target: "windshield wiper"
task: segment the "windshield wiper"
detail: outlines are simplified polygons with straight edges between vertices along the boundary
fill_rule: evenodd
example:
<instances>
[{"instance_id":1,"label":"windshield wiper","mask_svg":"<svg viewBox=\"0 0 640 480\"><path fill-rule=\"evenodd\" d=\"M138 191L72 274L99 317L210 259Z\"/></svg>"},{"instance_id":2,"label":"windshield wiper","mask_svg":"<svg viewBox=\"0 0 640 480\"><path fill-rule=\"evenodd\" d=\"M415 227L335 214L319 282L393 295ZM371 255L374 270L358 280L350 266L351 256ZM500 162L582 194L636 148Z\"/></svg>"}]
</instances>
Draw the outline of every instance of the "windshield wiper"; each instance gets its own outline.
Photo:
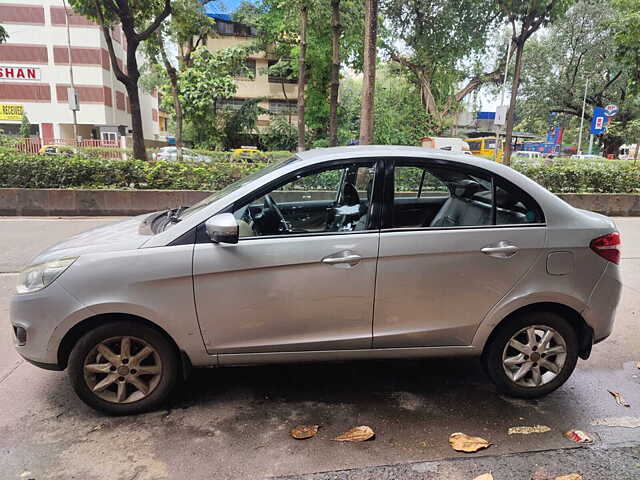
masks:
<instances>
[{"instance_id":1,"label":"windshield wiper","mask_svg":"<svg viewBox=\"0 0 640 480\"><path fill-rule=\"evenodd\" d=\"M172 209L167 210L164 224L162 229L165 230L168 225L173 224L179 223L181 221L180 216L188 207L186 206L179 206L179 207Z\"/></svg>"}]
</instances>

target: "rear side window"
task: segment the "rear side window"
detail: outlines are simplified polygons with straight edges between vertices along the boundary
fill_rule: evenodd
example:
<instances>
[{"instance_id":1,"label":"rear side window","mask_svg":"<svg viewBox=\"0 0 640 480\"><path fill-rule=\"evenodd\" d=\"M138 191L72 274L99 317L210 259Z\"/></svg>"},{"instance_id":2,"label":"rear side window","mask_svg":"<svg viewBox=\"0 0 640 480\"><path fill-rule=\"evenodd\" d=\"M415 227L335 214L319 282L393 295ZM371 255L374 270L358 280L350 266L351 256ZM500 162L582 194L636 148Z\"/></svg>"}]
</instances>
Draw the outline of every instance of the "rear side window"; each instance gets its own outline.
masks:
<instances>
[{"instance_id":1,"label":"rear side window","mask_svg":"<svg viewBox=\"0 0 640 480\"><path fill-rule=\"evenodd\" d=\"M394 185L392 215L392 228L442 228L543 223L544 219L541 209L531 197L519 188L492 174L475 168L450 168L438 166L397 163L394 168Z\"/></svg>"}]
</instances>

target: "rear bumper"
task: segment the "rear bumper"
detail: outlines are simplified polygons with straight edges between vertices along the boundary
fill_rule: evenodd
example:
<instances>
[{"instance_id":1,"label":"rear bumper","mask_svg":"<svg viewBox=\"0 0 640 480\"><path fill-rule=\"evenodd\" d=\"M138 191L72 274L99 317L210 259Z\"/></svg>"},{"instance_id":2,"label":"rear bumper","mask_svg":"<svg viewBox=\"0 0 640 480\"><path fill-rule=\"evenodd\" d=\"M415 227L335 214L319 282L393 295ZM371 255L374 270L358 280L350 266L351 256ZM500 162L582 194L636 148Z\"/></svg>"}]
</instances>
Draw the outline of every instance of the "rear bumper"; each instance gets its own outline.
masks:
<instances>
[{"instance_id":1,"label":"rear bumper","mask_svg":"<svg viewBox=\"0 0 640 480\"><path fill-rule=\"evenodd\" d=\"M586 322L593 330L593 343L596 344L606 339L612 332L615 319L616 310L620 299L622 287L620 276L619 267L612 263L608 263L601 277L594 288L590 298L588 306L583 313Z\"/></svg>"}]
</instances>

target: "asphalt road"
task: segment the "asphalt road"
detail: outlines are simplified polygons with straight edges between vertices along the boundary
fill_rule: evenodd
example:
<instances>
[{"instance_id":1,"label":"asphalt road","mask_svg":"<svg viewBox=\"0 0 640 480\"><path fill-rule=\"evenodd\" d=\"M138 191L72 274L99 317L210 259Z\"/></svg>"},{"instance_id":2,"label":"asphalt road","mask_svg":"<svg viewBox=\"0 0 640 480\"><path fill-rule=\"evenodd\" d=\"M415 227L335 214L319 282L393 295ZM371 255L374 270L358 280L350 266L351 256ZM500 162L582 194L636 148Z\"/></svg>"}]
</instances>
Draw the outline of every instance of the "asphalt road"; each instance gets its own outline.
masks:
<instances>
[{"instance_id":1,"label":"asphalt road","mask_svg":"<svg viewBox=\"0 0 640 480\"><path fill-rule=\"evenodd\" d=\"M0 443L0 479L98 479L121 480L262 478L273 476L304 476L318 472L336 472L314 475L308 478L382 478L469 479L491 468L496 479L525 478L543 463L550 474L559 475L580 467L585 479L640 479L639 461L640 429L596 425L624 417L640 418L640 373L635 364L640 358L640 218L617 219L623 237L623 299L611 339L596 347L589 361L580 361L576 372L564 387L543 399L527 401L499 396L476 361L454 359L275 366L198 370L176 393L167 409L135 417L109 418L90 410L75 397L64 373L43 371L21 360L14 351L7 317L8 301L16 280L16 271L42 249L67 236L113 219L0 219ZM495 445L474 455L455 453L448 445L448 434L459 431L487 438ZM374 439L357 445L331 441L339 432L364 423L377 431ZM561 434L574 427L592 433L597 442L589 450L580 449ZM287 431L298 424L321 424L317 437L303 441L292 440ZM549 425L547 434L507 435L511 426ZM607 390L620 391L632 407L619 407Z\"/></svg>"}]
</instances>

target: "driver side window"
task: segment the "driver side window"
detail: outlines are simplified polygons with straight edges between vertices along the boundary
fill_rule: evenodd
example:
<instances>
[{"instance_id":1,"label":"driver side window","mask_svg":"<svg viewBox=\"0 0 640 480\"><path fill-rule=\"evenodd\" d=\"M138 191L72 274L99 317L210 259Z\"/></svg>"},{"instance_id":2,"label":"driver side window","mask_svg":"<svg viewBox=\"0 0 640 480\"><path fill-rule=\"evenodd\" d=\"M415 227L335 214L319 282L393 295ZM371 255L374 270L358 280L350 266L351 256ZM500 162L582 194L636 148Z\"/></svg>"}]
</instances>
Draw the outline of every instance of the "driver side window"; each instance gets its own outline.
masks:
<instances>
[{"instance_id":1,"label":"driver side window","mask_svg":"<svg viewBox=\"0 0 640 480\"><path fill-rule=\"evenodd\" d=\"M235 209L233 213L240 226L240 238L248 237L336 232L349 232L366 230L368 225L371 198L375 174L373 162L360 163L351 163L303 172L267 193L256 198Z\"/></svg>"}]
</instances>

